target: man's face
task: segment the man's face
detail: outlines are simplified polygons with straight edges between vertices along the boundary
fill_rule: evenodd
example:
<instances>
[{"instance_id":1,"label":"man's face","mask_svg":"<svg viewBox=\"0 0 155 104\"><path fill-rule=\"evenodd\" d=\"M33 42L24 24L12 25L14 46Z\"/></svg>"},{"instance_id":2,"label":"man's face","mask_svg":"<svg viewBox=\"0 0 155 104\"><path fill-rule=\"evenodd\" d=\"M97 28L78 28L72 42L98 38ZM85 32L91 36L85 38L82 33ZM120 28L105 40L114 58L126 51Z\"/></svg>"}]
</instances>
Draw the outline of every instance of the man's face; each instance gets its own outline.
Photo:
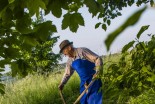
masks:
<instances>
[{"instance_id":1,"label":"man's face","mask_svg":"<svg viewBox=\"0 0 155 104\"><path fill-rule=\"evenodd\" d=\"M65 56L72 57L73 57L73 54L71 46L67 46L62 52Z\"/></svg>"}]
</instances>

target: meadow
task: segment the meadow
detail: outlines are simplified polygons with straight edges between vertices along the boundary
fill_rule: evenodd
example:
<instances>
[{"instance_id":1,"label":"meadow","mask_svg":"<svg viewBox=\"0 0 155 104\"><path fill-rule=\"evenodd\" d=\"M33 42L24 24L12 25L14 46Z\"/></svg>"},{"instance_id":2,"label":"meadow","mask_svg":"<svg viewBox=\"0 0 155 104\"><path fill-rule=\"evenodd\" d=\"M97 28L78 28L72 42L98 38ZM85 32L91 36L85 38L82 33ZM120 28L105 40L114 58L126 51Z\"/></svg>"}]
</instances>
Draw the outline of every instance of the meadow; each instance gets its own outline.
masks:
<instances>
[{"instance_id":1,"label":"meadow","mask_svg":"<svg viewBox=\"0 0 155 104\"><path fill-rule=\"evenodd\" d=\"M58 85L63 75L64 69L60 70L62 71L52 73L47 77L46 77L39 75L29 75L24 78L18 80L13 82L9 80L6 84L6 91L4 95L0 97L0 104L62 104L62 102L58 89ZM103 99L103 103L106 104L155 104L154 95L155 97L155 91L154 89L150 87L149 90L142 91L142 93L136 95L135 92L130 92L131 88L120 88L120 75L115 79L113 74L110 73L109 66L112 64L118 63L121 57L121 54L112 54L114 55L104 56L103 58L105 64L104 67L104 73L102 77L101 77L103 84L103 88L102 86L104 98ZM68 82L65 86L63 92L64 98L67 104L71 104L76 100L79 95L79 85L80 81L78 76L75 72ZM133 93L134 94L129 94L129 93ZM117 81L117 85L115 85L116 83ZM117 73L116 73L114 74L119 74Z\"/></svg>"}]
</instances>

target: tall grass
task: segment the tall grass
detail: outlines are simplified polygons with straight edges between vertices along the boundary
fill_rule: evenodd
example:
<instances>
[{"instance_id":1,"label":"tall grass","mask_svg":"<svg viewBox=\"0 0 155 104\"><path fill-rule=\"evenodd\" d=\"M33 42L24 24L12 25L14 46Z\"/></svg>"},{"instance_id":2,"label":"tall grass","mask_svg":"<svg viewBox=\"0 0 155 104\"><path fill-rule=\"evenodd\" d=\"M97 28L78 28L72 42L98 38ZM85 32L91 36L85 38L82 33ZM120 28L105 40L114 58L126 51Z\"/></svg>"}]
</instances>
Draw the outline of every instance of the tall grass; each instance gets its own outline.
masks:
<instances>
[{"instance_id":1,"label":"tall grass","mask_svg":"<svg viewBox=\"0 0 155 104\"><path fill-rule=\"evenodd\" d=\"M11 83L6 84L6 93L4 96L0 96L0 104L62 104L62 102L58 89L58 85L60 82L63 75L59 73L55 74L54 73L49 76L50 77L46 77L35 75L30 75L25 78L16 81ZM107 57L104 57L104 63L108 63L104 65L104 74L102 78L101 77L103 84L102 90L103 88L103 103L106 104L155 104L154 95L155 97L155 91L152 87L152 90L146 90L146 92L136 96L132 96L132 93L129 88L123 88L125 89L120 88L117 77L115 79L115 74L119 74L113 72L117 72L118 69L112 70L107 68L112 64L110 63L114 63L118 64L119 60L120 60L121 54L114 54L116 55L111 55ZM64 91L63 89L64 100L65 98L67 104L72 104L76 100L79 95L79 83L80 83L78 75L75 72L74 74L65 86ZM128 64L130 64L129 61ZM107 79L111 78L110 79L110 80ZM105 91L108 90L108 92Z\"/></svg>"},{"instance_id":2,"label":"tall grass","mask_svg":"<svg viewBox=\"0 0 155 104\"><path fill-rule=\"evenodd\" d=\"M58 85L62 77L62 74L56 75L53 74L46 78L42 76L34 75L30 75L23 79L17 81L13 83L8 83L6 86L6 93L5 95L0 97L0 104L62 104L62 103L58 90ZM76 74L74 74L69 81L65 87L63 91L66 102L74 102L76 99L79 93L79 80Z\"/></svg>"}]
</instances>

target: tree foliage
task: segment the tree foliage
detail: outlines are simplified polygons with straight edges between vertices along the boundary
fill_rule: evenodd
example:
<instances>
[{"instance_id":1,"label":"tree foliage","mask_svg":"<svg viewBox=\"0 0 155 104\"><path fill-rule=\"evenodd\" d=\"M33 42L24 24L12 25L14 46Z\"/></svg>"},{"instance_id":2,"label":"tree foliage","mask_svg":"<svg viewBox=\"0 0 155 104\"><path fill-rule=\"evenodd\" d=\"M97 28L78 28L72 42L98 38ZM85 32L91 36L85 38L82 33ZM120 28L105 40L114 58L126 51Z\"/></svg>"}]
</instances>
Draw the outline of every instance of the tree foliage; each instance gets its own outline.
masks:
<instances>
[{"instance_id":1,"label":"tree foliage","mask_svg":"<svg viewBox=\"0 0 155 104\"><path fill-rule=\"evenodd\" d=\"M30 18L28 19L24 17L23 18L16 21L16 27L11 27L9 30L9 31L2 26L1 30L2 29L7 31L7 32L0 36L1 42L1 47L2 49L0 53L1 55L0 66L3 70L4 69L6 64L10 65L12 76L14 77L17 75L23 77L24 77L30 73L40 70L39 72L46 73L54 69L52 68L58 64L58 59L60 58L59 54L54 54L53 50L52 52L52 47L54 46L57 41L57 39L60 37L54 37L52 36L55 31L56 33L56 28L52 23L51 21L45 21L41 20L40 16L38 16L38 20L36 21L35 21ZM2 84L1 83L0 88L1 93L4 93L4 85ZM25 17L28 17L28 14L26 14L27 16ZM0 32L4 32L2 31L0 31Z\"/></svg>"},{"instance_id":2,"label":"tree foliage","mask_svg":"<svg viewBox=\"0 0 155 104\"><path fill-rule=\"evenodd\" d=\"M142 26L140 30L137 35L137 39L130 42L126 45L123 47L120 60L118 60L118 62L110 64L108 62L105 64L109 64L105 73L103 78L104 82L105 97L106 101L104 102L108 103L110 100L111 102L110 104L115 102L120 103L126 103L130 97L135 97L140 95L151 88L154 90L155 88L155 63L154 65L155 59L155 35L149 35L151 38L151 40L147 42L141 42L140 43L139 38L141 35L149 26Z\"/></svg>"},{"instance_id":3,"label":"tree foliage","mask_svg":"<svg viewBox=\"0 0 155 104\"><path fill-rule=\"evenodd\" d=\"M25 56L26 62L32 67L33 71L37 72L39 74L47 76L49 75L49 72L53 71L58 64L58 59L60 59L60 55L59 54L55 54L52 50L51 48L52 48L57 41L58 37L52 37L54 38L49 37L46 41L40 42L42 44L35 46L37 47L33 48L31 54L28 53L27 55L29 56Z\"/></svg>"},{"instance_id":4,"label":"tree foliage","mask_svg":"<svg viewBox=\"0 0 155 104\"><path fill-rule=\"evenodd\" d=\"M146 7L142 8L141 10L139 10L132 15L119 27L117 28L119 29L117 29L108 35L107 39L105 41L106 47L107 45L107 50L109 50L112 43L116 37L128 27L133 25L137 23L142 14L146 9Z\"/></svg>"}]
</instances>

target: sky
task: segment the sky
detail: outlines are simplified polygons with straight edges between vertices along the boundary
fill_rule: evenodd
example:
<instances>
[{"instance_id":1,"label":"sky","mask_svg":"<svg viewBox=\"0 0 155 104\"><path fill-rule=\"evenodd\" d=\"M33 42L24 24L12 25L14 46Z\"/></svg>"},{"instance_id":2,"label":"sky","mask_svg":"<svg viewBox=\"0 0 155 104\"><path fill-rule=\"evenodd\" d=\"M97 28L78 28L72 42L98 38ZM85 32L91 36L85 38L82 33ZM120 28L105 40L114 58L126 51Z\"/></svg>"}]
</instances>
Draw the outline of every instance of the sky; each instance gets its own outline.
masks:
<instances>
[{"instance_id":1,"label":"sky","mask_svg":"<svg viewBox=\"0 0 155 104\"><path fill-rule=\"evenodd\" d=\"M58 41L55 45L53 49L54 53L59 53L59 46L60 42L66 39L67 39L73 42L74 47L84 47L88 48L94 52L99 55L107 55L111 53L116 53L121 51L122 47L128 43L136 38L136 35L142 26L146 25L150 25L149 29L142 34L140 40L143 41L148 41L150 38L146 35L152 33L154 33L155 35L155 8L153 8L149 7L142 15L139 21L133 26L129 27L118 36L112 44L110 50L108 51L107 52L105 44L104 42L108 35L108 34L112 32L116 29L121 25L123 24L126 19L136 11L144 6L138 7L134 5L133 6L125 8L123 8L122 12L121 10L122 16L116 17L115 19L111 20L111 25L107 27L107 31L105 31L100 27L96 29L95 28L95 24L101 21L96 18L92 18L91 14L89 13L87 8L85 7L79 10L79 11L82 15L84 17L85 25L86 26L80 26L77 32L75 33L71 32L68 28L64 30L61 29L62 19L61 17L60 19L53 17L50 15L46 16L46 19L52 20L53 22L57 27L57 33L54 33L54 36L60 36L59 40ZM63 56L63 60L59 62L62 63L66 62L67 58Z\"/></svg>"}]
</instances>

